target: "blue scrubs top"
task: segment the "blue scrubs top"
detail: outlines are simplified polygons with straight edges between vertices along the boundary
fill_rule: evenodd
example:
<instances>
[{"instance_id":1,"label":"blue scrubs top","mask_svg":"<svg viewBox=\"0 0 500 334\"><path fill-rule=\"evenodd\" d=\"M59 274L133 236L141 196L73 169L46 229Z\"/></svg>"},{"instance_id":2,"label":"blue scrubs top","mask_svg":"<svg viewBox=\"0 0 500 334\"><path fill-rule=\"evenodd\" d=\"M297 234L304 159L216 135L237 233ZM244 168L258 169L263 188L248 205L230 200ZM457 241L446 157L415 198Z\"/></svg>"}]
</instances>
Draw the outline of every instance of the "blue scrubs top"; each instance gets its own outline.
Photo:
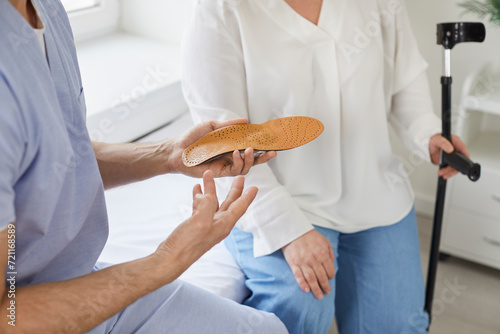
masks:
<instances>
[{"instance_id":1,"label":"blue scrubs top","mask_svg":"<svg viewBox=\"0 0 500 334\"><path fill-rule=\"evenodd\" d=\"M33 30L7 0L0 0L0 228L16 221L16 245L17 285L22 286L45 282L71 279L91 272L107 239L108 227L103 187L96 160L85 124L86 111L83 92L71 28L65 11L59 0L32 0L46 28L45 34L47 57L43 54Z\"/></svg>"}]
</instances>

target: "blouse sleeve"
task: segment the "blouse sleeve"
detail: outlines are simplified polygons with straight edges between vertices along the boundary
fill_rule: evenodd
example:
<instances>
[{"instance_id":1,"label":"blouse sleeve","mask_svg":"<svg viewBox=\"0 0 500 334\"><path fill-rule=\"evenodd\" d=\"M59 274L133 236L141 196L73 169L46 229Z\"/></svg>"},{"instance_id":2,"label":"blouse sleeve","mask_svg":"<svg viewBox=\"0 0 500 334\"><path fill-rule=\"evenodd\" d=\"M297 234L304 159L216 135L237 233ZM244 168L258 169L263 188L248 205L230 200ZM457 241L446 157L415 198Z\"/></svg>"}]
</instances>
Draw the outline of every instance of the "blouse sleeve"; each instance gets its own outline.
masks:
<instances>
[{"instance_id":1,"label":"blouse sleeve","mask_svg":"<svg viewBox=\"0 0 500 334\"><path fill-rule=\"evenodd\" d=\"M435 134L441 133L441 121L433 111L432 101L430 95L429 85L425 73L423 73L413 81L410 85L400 92L393 96L391 113L389 119L395 131L403 141L406 147L418 154L430 162L429 145L430 138Z\"/></svg>"},{"instance_id":2,"label":"blouse sleeve","mask_svg":"<svg viewBox=\"0 0 500 334\"><path fill-rule=\"evenodd\" d=\"M195 124L207 120L217 120L243 117L250 119L246 82L246 72L241 46L237 17L232 15L232 12L219 7L215 1L195 1L193 12L184 37L182 55L183 62L182 73L183 91ZM246 177L246 184L258 186L259 192L255 200L237 226L244 231L254 234L254 257L271 254L314 228L285 187L280 184L269 166L265 164L254 167ZM228 180L220 179L218 184L227 184Z\"/></svg>"},{"instance_id":3,"label":"blouse sleeve","mask_svg":"<svg viewBox=\"0 0 500 334\"><path fill-rule=\"evenodd\" d=\"M441 132L441 122L434 112L426 72L427 64L420 52L407 15L406 7L402 5L400 13L396 17L396 48L394 64L393 93L389 120L398 135L410 150L417 152L428 161L430 161L429 149L428 145L431 136Z\"/></svg>"}]
</instances>

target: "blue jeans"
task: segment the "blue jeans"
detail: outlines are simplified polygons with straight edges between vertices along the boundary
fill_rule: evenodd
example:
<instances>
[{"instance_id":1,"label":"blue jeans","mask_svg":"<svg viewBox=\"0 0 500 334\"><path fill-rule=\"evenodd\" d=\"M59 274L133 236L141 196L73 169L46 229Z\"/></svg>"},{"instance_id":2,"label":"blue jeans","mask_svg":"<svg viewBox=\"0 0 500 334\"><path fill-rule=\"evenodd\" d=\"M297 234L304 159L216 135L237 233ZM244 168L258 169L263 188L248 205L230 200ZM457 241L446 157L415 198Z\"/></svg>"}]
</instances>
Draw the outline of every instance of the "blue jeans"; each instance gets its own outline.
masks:
<instances>
[{"instance_id":1,"label":"blue jeans","mask_svg":"<svg viewBox=\"0 0 500 334\"><path fill-rule=\"evenodd\" d=\"M352 234L346 234L320 227L314 227L331 242L336 258L336 277L330 281L332 292L321 300L316 299L312 294L303 292L298 286L281 250L267 256L254 258L253 253L253 236L235 228L226 240L226 245L247 277L246 284L251 293L243 304L276 314L284 323L291 334L300 333L322 334L327 332L335 316L341 334L404 334L427 333L428 315L424 310L424 282L421 268L418 237L415 213L413 209L404 219L393 225L375 228Z\"/></svg>"}]
</instances>

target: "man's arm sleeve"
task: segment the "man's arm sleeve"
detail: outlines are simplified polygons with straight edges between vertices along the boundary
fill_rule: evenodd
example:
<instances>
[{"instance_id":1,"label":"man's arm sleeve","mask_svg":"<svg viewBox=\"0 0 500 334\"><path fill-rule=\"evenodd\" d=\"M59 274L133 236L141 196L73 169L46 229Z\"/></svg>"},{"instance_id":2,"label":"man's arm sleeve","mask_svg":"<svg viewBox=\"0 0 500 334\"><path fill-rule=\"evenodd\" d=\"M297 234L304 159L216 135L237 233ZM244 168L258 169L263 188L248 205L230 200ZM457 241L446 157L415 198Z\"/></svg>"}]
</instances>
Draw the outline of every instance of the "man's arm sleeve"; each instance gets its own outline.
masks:
<instances>
[{"instance_id":1,"label":"man's arm sleeve","mask_svg":"<svg viewBox=\"0 0 500 334\"><path fill-rule=\"evenodd\" d=\"M0 228L4 227L16 220L14 200L15 201L15 193L14 188L21 172L21 165L25 150L26 142L24 139L24 129L22 119L21 111L12 91L0 73Z\"/></svg>"}]
</instances>

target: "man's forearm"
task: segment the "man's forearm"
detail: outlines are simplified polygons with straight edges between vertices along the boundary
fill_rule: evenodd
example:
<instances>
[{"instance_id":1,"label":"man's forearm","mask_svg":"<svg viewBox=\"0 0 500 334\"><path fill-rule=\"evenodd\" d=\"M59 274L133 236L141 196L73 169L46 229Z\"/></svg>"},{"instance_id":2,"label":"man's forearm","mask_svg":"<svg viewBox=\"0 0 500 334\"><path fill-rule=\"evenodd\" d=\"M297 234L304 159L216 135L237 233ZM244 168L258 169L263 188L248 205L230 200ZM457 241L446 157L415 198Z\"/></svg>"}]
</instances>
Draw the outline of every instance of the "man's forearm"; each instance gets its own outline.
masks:
<instances>
[{"instance_id":1,"label":"man's forearm","mask_svg":"<svg viewBox=\"0 0 500 334\"><path fill-rule=\"evenodd\" d=\"M169 172L168 168L167 159L169 155L169 147L171 146L169 141L158 143L137 143L115 144L109 144L93 142L93 146L99 167L100 173L106 189L146 179Z\"/></svg>"},{"instance_id":2,"label":"man's forearm","mask_svg":"<svg viewBox=\"0 0 500 334\"><path fill-rule=\"evenodd\" d=\"M143 296L173 281L178 275L173 267L170 274L164 269L165 263L154 256L114 266L74 279L66 281L40 284L16 289L16 306L19 316L19 320L14 327L7 325L7 321L3 321L0 325L0 333L80 333L85 332L95 327ZM9 302L6 297L2 302L1 309L6 310Z\"/></svg>"},{"instance_id":3,"label":"man's forearm","mask_svg":"<svg viewBox=\"0 0 500 334\"><path fill-rule=\"evenodd\" d=\"M245 175L252 166L265 163L276 156L276 152L269 151L255 159L253 149L249 148L242 155L237 151L231 152L224 158L213 160L194 167L186 167L182 161L182 154L185 149L207 134L218 129L228 126L247 123L247 119L236 119L228 121L211 121L199 124L177 137L157 143L150 144L144 143L112 144L93 142L93 146L105 188L110 188L142 180L166 173L177 173L200 178L206 170L211 170L214 177Z\"/></svg>"}]
</instances>

